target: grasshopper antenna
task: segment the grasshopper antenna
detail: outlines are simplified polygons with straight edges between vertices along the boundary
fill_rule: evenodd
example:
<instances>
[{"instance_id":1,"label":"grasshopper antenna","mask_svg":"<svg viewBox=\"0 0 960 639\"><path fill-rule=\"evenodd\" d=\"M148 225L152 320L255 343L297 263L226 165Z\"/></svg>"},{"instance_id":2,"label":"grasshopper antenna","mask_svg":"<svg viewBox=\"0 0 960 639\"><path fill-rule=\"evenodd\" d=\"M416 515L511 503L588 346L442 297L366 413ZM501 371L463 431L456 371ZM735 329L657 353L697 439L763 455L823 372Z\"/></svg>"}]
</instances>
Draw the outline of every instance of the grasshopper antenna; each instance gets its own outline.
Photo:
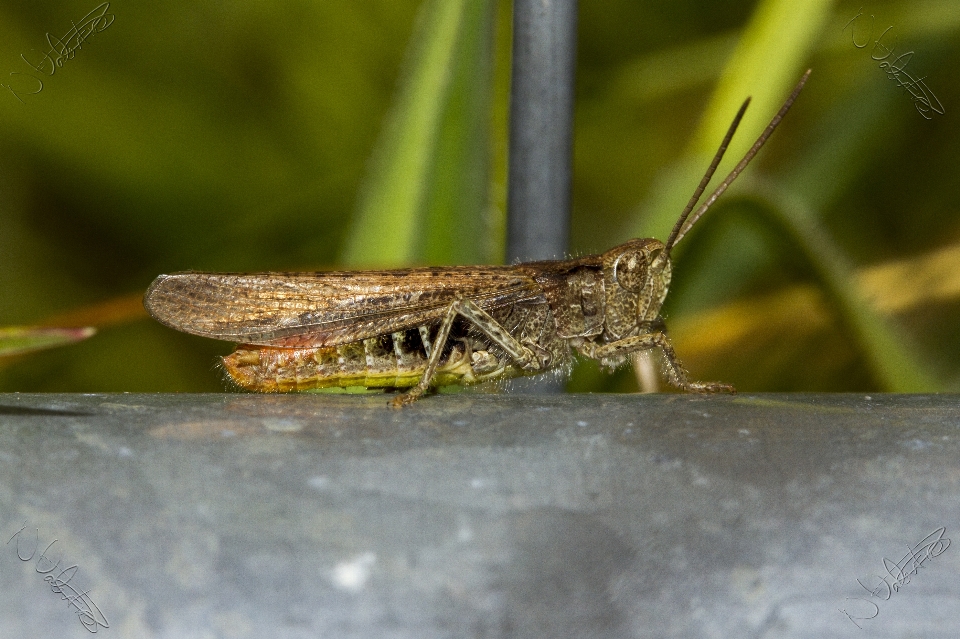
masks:
<instances>
[{"instance_id":1,"label":"grasshopper antenna","mask_svg":"<svg viewBox=\"0 0 960 639\"><path fill-rule=\"evenodd\" d=\"M738 111L712 161L691 198L679 217L666 243L666 250L667 254L678 240L678 236L687 218L697 203L720 163L732 138L735 133L752 98L748 97Z\"/></svg>"},{"instance_id":2,"label":"grasshopper antenna","mask_svg":"<svg viewBox=\"0 0 960 639\"><path fill-rule=\"evenodd\" d=\"M808 69L777 113L742 159L723 181L695 212L691 217L690 213L708 184L721 160L739 124L750 101L749 97L740 108L710 165L693 196L678 219L666 243L664 253L668 256L671 250L707 211L746 167L772 134L791 107L804 86L812 70Z\"/></svg>"}]
</instances>

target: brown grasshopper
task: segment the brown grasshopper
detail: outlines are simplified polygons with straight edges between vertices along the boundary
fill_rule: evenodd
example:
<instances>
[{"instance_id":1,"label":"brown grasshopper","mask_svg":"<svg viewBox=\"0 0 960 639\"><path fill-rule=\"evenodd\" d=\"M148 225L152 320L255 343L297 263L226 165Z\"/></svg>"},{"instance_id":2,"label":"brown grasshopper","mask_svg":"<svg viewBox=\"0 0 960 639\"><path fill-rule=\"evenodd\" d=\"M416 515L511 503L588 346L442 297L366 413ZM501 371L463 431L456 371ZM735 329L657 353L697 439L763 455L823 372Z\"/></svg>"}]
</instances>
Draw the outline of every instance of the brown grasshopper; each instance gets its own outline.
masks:
<instances>
[{"instance_id":1,"label":"brown grasshopper","mask_svg":"<svg viewBox=\"0 0 960 639\"><path fill-rule=\"evenodd\" d=\"M696 191L678 219L666 243L653 239L633 239L602 254L566 260L531 262L507 266L438 267L380 271L256 273L249 274L186 272L159 276L145 293L144 306L156 320L179 331L239 343L235 351L222 359L227 373L241 388L270 392L358 386L370 388L411 389L393 399L392 406L409 405L432 387L454 384L466 385L557 370L570 371L574 350L611 368L621 365L630 354L657 347L663 351L669 382L683 390L699 392L735 392L731 385L690 381L668 338L660 312L671 280L671 250L741 172L768 139L798 95L811 71L807 71L772 121L737 166L697 210L690 215L714 173L750 101L743 103Z\"/></svg>"}]
</instances>

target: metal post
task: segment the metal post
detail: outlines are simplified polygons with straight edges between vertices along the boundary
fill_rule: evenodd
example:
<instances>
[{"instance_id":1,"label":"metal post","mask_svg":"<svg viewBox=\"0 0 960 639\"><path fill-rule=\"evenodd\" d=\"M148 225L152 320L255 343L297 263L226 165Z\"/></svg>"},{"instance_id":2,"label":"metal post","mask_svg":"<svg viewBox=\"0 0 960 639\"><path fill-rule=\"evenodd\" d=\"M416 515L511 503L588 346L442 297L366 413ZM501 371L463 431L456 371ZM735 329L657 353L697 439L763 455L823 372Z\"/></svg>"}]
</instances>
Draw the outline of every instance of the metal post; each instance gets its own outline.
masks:
<instances>
[{"instance_id":1,"label":"metal post","mask_svg":"<svg viewBox=\"0 0 960 639\"><path fill-rule=\"evenodd\" d=\"M570 210L572 137L577 5L575 0L514 0L513 53L510 126L507 257L509 261L563 258L568 248Z\"/></svg>"},{"instance_id":2,"label":"metal post","mask_svg":"<svg viewBox=\"0 0 960 639\"><path fill-rule=\"evenodd\" d=\"M510 121L507 258L509 262L564 258L568 249L570 218L573 110L577 12L577 0L513 0L513 50ZM537 392L561 392L562 384L550 380L533 384L520 382L521 390Z\"/></svg>"}]
</instances>

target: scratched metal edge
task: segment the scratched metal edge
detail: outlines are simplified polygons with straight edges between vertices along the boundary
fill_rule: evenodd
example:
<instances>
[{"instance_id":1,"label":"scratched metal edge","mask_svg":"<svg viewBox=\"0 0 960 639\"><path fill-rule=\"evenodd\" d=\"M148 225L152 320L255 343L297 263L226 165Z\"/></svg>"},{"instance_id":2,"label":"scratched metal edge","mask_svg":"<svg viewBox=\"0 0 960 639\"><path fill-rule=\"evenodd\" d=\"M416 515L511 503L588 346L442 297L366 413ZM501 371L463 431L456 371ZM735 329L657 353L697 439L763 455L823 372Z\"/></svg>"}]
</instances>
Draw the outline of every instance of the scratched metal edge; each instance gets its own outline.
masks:
<instances>
[{"instance_id":1,"label":"scratched metal edge","mask_svg":"<svg viewBox=\"0 0 960 639\"><path fill-rule=\"evenodd\" d=\"M960 394L841 394L815 393L712 395L673 394L635 395L613 394L571 394L555 396L475 393L430 396L409 407L394 409L387 405L390 395L305 394L267 395L236 393L178 394L146 393L48 394L12 393L0 394L0 423L40 418L70 418L71 423L122 422L129 428L179 422L218 421L248 425L247 434L281 432L278 420L297 420L297 429L317 436L334 427L341 437L350 439L350 428L356 426L359 436L389 438L403 433L402 428L428 428L455 436L469 431L511 428L555 431L570 426L586 427L590 432L618 432L621 437L626 426L636 426L637 432L655 430L696 417L697 427L729 428L745 419L773 433L787 423L838 427L907 426L912 414L922 410L927 420L939 416L949 424L960 412Z\"/></svg>"},{"instance_id":2,"label":"scratched metal edge","mask_svg":"<svg viewBox=\"0 0 960 639\"><path fill-rule=\"evenodd\" d=\"M960 408L960 393L901 394L885 393L743 393L731 395L705 395L674 393L658 394L613 394L593 393L546 396L535 394L505 394L468 392L430 396L411 406L396 410L387 406L392 394L291 393L284 394L218 393L26 393L0 393L0 417L17 414L16 407L47 411L50 416L68 415L73 407L91 407L106 404L107 408L136 407L168 410L187 407L262 406L300 410L331 408L360 411L381 410L386 413L401 416L450 413L462 414L464 408L493 409L500 407L535 410L568 406L603 408L637 407L644 410L661 407L723 406L730 405L746 408L809 411L853 410L867 408Z\"/></svg>"}]
</instances>

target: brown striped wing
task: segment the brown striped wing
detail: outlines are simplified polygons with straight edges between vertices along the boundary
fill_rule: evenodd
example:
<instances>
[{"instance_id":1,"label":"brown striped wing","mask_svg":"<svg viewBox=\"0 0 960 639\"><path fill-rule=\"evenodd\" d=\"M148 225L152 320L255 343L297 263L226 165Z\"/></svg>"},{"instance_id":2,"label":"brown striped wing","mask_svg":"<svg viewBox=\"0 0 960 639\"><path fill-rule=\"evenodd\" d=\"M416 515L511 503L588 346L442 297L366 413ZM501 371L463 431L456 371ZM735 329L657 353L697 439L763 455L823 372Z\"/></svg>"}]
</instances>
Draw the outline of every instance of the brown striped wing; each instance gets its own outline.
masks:
<instances>
[{"instance_id":1,"label":"brown striped wing","mask_svg":"<svg viewBox=\"0 0 960 639\"><path fill-rule=\"evenodd\" d=\"M471 299L485 309L523 301L546 301L540 286L532 277L511 266L495 267L453 267L376 271L277 273L219 273L185 272L159 276L146 291L144 302L147 311L160 322L177 330L206 337L256 345L294 347L334 346L415 327L442 317L451 303L459 297Z\"/></svg>"}]
</instances>

